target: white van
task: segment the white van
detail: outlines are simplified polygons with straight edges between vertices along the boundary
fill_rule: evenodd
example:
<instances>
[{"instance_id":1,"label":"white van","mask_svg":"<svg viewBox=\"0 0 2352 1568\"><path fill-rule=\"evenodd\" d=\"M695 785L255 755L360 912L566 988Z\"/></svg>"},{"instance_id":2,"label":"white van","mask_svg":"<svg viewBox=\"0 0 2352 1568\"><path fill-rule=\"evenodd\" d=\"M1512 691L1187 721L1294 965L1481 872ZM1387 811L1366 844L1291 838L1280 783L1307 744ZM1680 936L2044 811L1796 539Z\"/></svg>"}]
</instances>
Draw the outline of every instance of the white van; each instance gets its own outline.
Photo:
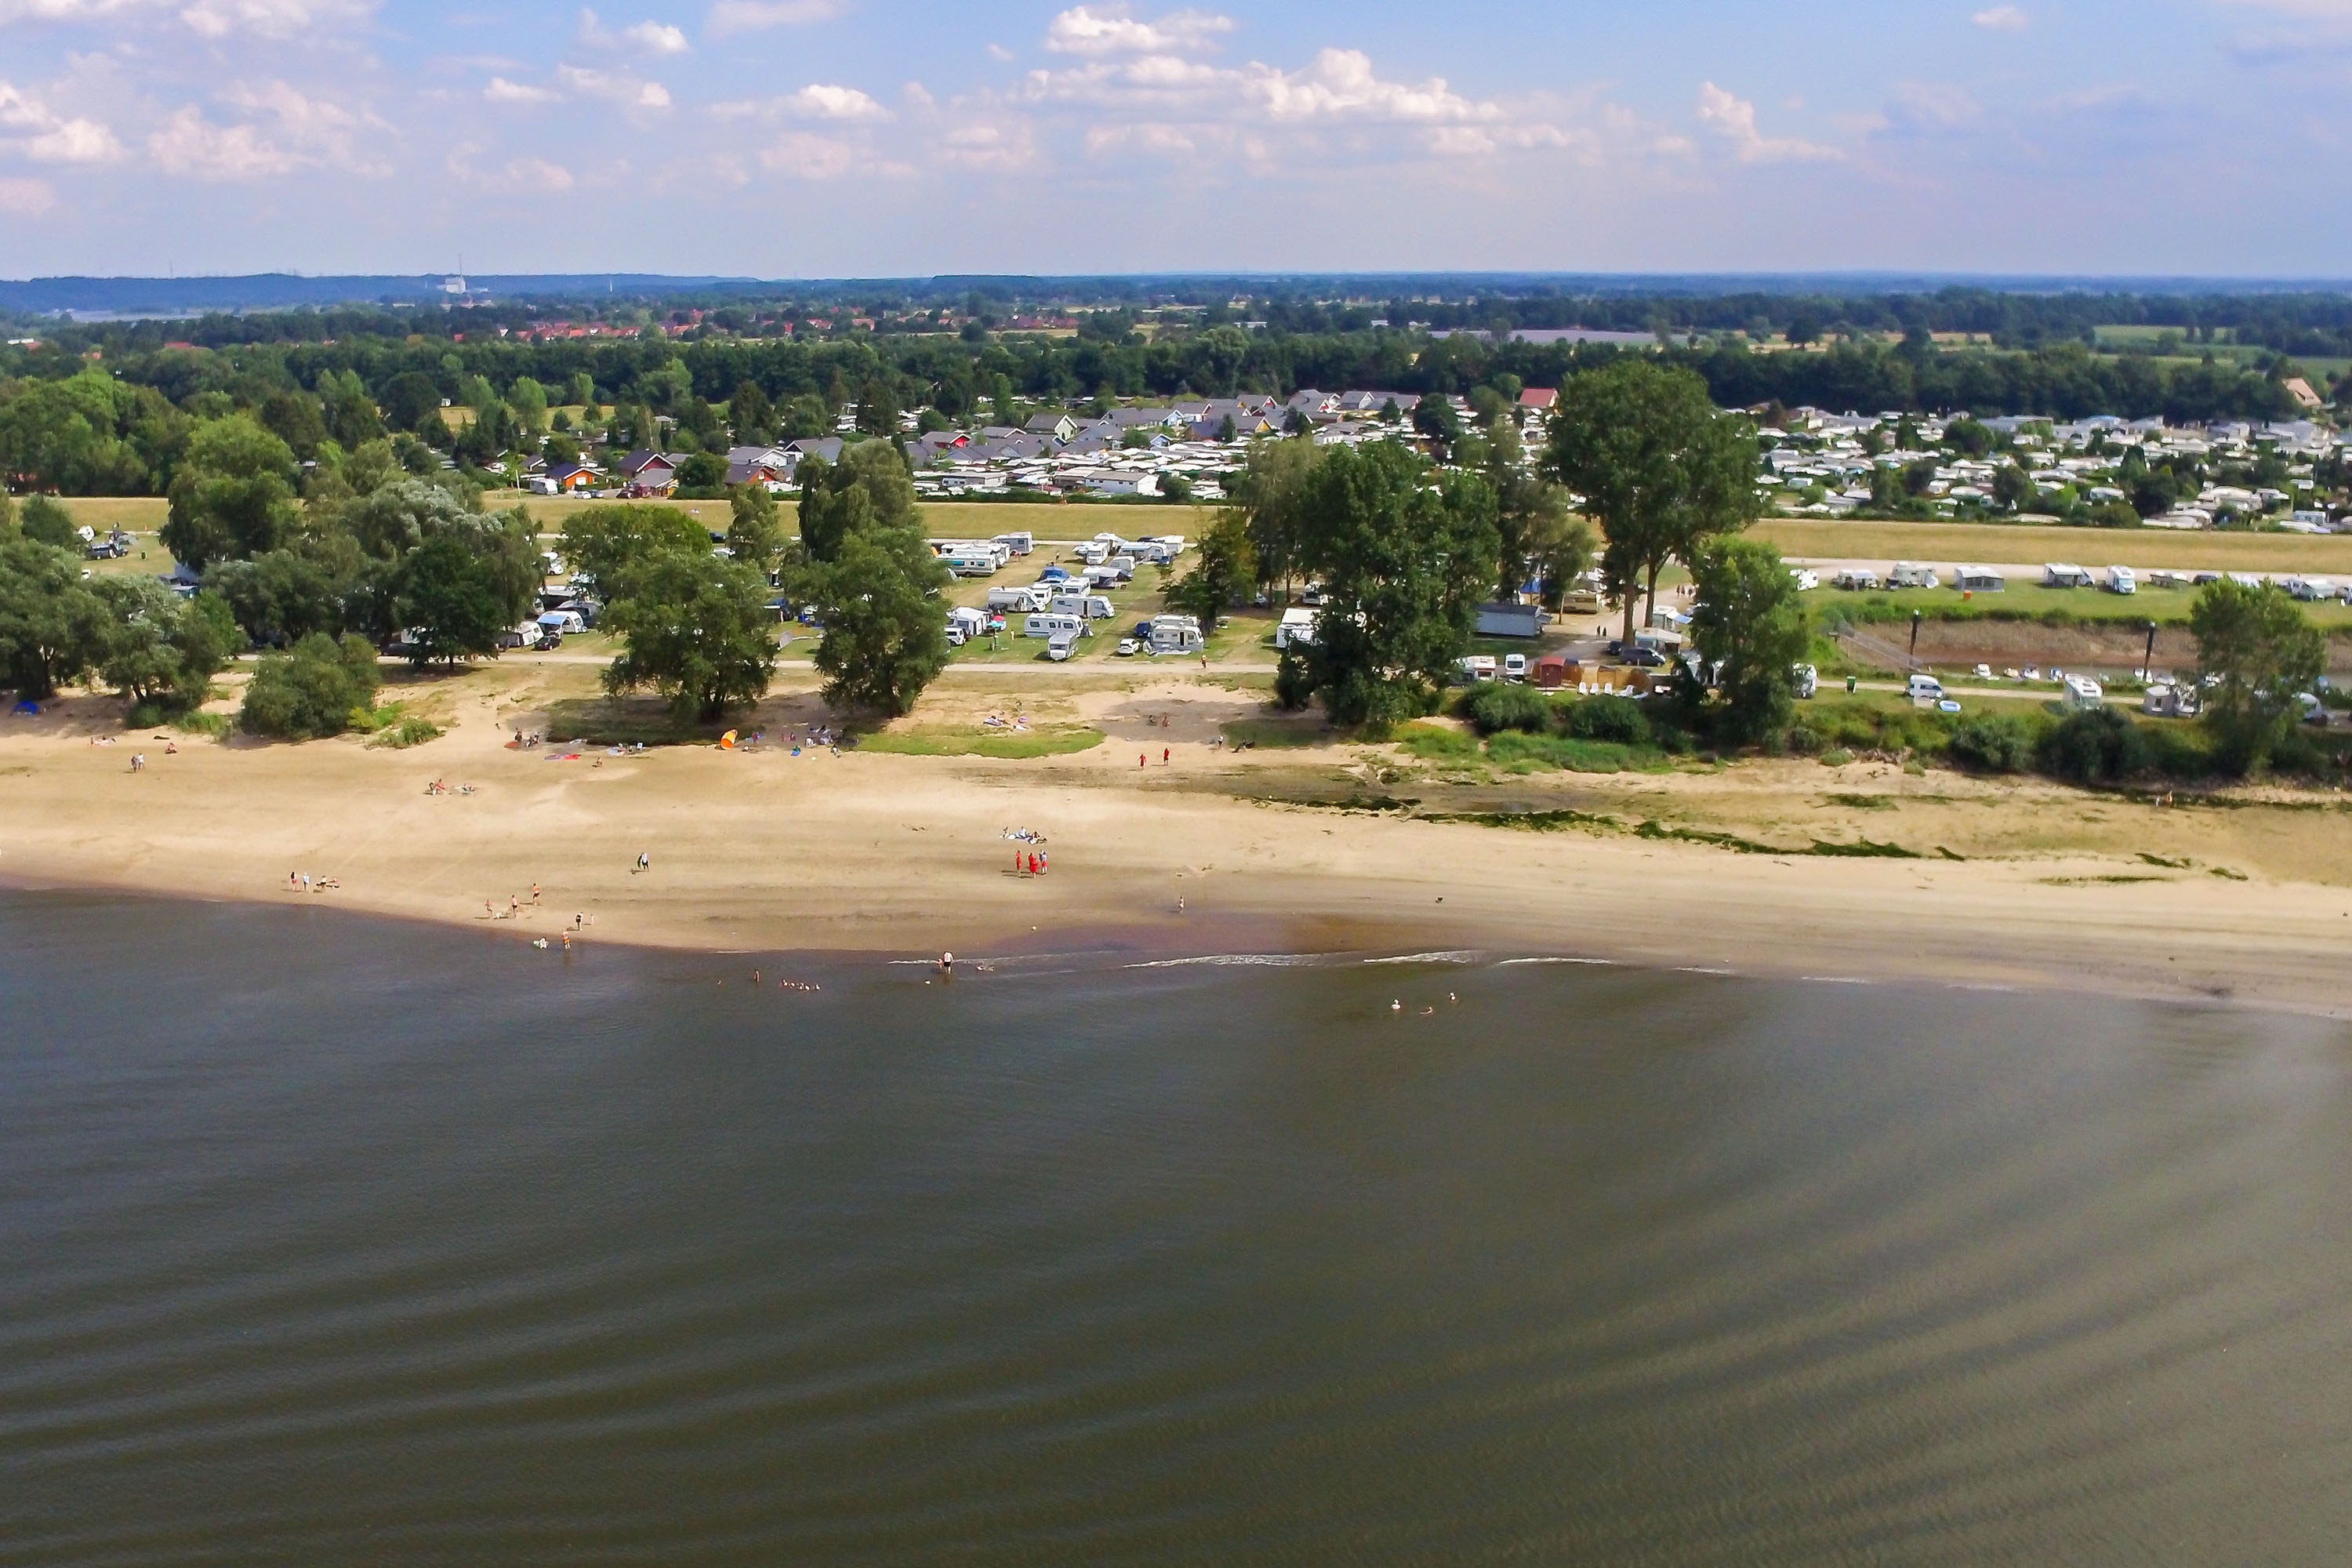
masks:
<instances>
[{"instance_id":1,"label":"white van","mask_svg":"<svg viewBox=\"0 0 2352 1568\"><path fill-rule=\"evenodd\" d=\"M2129 568L2120 565L2111 565L2107 570L2107 577L2105 585L2108 591L2120 595L2136 595L2137 584L2136 575Z\"/></svg>"},{"instance_id":2,"label":"white van","mask_svg":"<svg viewBox=\"0 0 2352 1568\"><path fill-rule=\"evenodd\" d=\"M1065 635L1074 637L1084 634L1086 619L1073 613L1031 613L1024 620L1022 637L1035 638L1052 638Z\"/></svg>"},{"instance_id":3,"label":"white van","mask_svg":"<svg viewBox=\"0 0 2352 1568\"><path fill-rule=\"evenodd\" d=\"M1898 562L1895 565L1888 578L1889 586L1895 588L1915 588L1934 589L1940 585L1939 577L1933 567L1916 563Z\"/></svg>"},{"instance_id":4,"label":"white van","mask_svg":"<svg viewBox=\"0 0 2352 1568\"><path fill-rule=\"evenodd\" d=\"M1945 690L1938 679L1924 674L1913 674L1907 679L1906 694L1913 702L1926 701L1941 702L1945 698Z\"/></svg>"},{"instance_id":5,"label":"white van","mask_svg":"<svg viewBox=\"0 0 2352 1568\"><path fill-rule=\"evenodd\" d=\"M2104 708L2104 692L2099 683L2087 678L2071 675L2064 678L2063 701L2064 707L2072 712Z\"/></svg>"},{"instance_id":6,"label":"white van","mask_svg":"<svg viewBox=\"0 0 2352 1568\"><path fill-rule=\"evenodd\" d=\"M1501 663L1504 679L1510 683L1525 683L1528 670L1528 659L1524 653L1512 653L1506 656Z\"/></svg>"}]
</instances>

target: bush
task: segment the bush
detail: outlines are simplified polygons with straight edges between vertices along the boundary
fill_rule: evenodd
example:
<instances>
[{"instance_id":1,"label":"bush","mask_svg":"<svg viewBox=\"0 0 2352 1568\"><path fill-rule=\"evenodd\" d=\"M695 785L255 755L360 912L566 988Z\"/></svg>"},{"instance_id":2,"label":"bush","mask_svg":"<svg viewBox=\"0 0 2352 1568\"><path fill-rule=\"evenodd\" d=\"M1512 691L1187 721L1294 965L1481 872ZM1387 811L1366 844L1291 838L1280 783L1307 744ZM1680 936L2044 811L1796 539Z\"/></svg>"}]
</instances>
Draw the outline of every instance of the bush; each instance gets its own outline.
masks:
<instances>
[{"instance_id":1,"label":"bush","mask_svg":"<svg viewBox=\"0 0 2352 1568\"><path fill-rule=\"evenodd\" d=\"M439 727L424 718L410 717L400 719L384 728L369 742L372 747L394 750L406 749L439 738L444 732Z\"/></svg>"},{"instance_id":2,"label":"bush","mask_svg":"<svg viewBox=\"0 0 2352 1568\"><path fill-rule=\"evenodd\" d=\"M2037 748L2037 762L2043 773L2081 784L2116 782L2147 771L2153 760L2151 749L2141 727L2117 710L2103 708L2071 714L2045 733Z\"/></svg>"},{"instance_id":3,"label":"bush","mask_svg":"<svg viewBox=\"0 0 2352 1568\"><path fill-rule=\"evenodd\" d=\"M1479 745L1475 738L1457 730L1427 723L1407 725L1397 739L1415 757L1426 762L1466 762L1476 758Z\"/></svg>"},{"instance_id":4,"label":"bush","mask_svg":"<svg viewBox=\"0 0 2352 1568\"><path fill-rule=\"evenodd\" d=\"M250 732L289 739L320 738L341 733L351 726L354 710L369 709L380 682L375 649L359 637L346 636L340 644L322 634L311 634L285 654L264 656L247 689L239 721Z\"/></svg>"},{"instance_id":5,"label":"bush","mask_svg":"<svg viewBox=\"0 0 2352 1568\"><path fill-rule=\"evenodd\" d=\"M1791 725L1786 733L1785 745L1787 751L1796 755L1808 756L1818 754L1823 749L1824 742L1820 732L1807 724Z\"/></svg>"},{"instance_id":6,"label":"bush","mask_svg":"<svg viewBox=\"0 0 2352 1568\"><path fill-rule=\"evenodd\" d=\"M1854 761L1853 753L1850 751L1841 748L1836 748L1822 753L1818 759L1822 765L1833 768L1846 766Z\"/></svg>"},{"instance_id":7,"label":"bush","mask_svg":"<svg viewBox=\"0 0 2352 1568\"><path fill-rule=\"evenodd\" d=\"M1481 683L1464 703L1465 714L1483 736L1509 731L1542 735L1551 729L1556 711L1554 704L1540 690L1523 685Z\"/></svg>"},{"instance_id":8,"label":"bush","mask_svg":"<svg viewBox=\"0 0 2352 1568\"><path fill-rule=\"evenodd\" d=\"M1635 746L1647 744L1653 736L1649 721L1639 703L1632 699L1611 694L1580 699L1568 710L1564 726L1568 734L1577 739Z\"/></svg>"},{"instance_id":9,"label":"bush","mask_svg":"<svg viewBox=\"0 0 2352 1568\"><path fill-rule=\"evenodd\" d=\"M2021 771L2032 762L2034 748L2032 733L2024 723L2012 716L1978 716L1964 721L1954 729L1947 752L1951 761L1964 767L1986 773L2014 773Z\"/></svg>"}]
</instances>

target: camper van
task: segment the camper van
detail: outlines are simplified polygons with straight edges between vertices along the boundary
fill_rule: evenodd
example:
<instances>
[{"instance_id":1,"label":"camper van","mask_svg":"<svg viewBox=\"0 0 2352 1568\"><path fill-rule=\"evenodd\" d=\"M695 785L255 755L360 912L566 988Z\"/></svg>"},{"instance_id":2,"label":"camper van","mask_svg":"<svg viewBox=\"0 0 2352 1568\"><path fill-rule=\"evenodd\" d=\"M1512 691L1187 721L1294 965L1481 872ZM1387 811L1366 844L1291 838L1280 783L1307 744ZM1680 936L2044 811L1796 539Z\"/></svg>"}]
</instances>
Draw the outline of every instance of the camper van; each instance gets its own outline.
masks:
<instances>
[{"instance_id":1,"label":"camper van","mask_svg":"<svg viewBox=\"0 0 2352 1568\"><path fill-rule=\"evenodd\" d=\"M1817 590L1820 586L1821 580L1818 573L1811 569L1800 567L1790 567L1789 573L1799 592L1808 592Z\"/></svg>"},{"instance_id":2,"label":"camper van","mask_svg":"<svg viewBox=\"0 0 2352 1568\"><path fill-rule=\"evenodd\" d=\"M1839 572L1832 580L1838 589L1851 591L1874 591L1882 587L1882 581L1877 572L1861 568L1848 568Z\"/></svg>"},{"instance_id":3,"label":"camper van","mask_svg":"<svg viewBox=\"0 0 2352 1568\"><path fill-rule=\"evenodd\" d=\"M1314 638L1317 611L1303 607L1291 607L1284 611L1275 635L1275 646L1278 649L1312 645Z\"/></svg>"},{"instance_id":4,"label":"camper van","mask_svg":"<svg viewBox=\"0 0 2352 1568\"><path fill-rule=\"evenodd\" d=\"M2136 595L2137 585L2137 576L2129 568L2120 565L2111 565L2107 570L2106 581L2104 585L2107 591L2119 595Z\"/></svg>"},{"instance_id":5,"label":"camper van","mask_svg":"<svg viewBox=\"0 0 2352 1568\"><path fill-rule=\"evenodd\" d=\"M1051 638L1066 634L1071 637L1083 635L1086 628L1085 618L1075 614L1042 612L1029 614L1024 618L1022 637L1033 638Z\"/></svg>"},{"instance_id":6,"label":"camper van","mask_svg":"<svg viewBox=\"0 0 2352 1568\"><path fill-rule=\"evenodd\" d=\"M1034 549L1034 534L1026 531L995 535L992 542L1003 548L1010 556L1020 557L1033 553Z\"/></svg>"},{"instance_id":7,"label":"camper van","mask_svg":"<svg viewBox=\"0 0 2352 1568\"><path fill-rule=\"evenodd\" d=\"M993 552L967 547L955 549L942 554L940 559L952 575L961 577L984 577L993 575L1001 564Z\"/></svg>"},{"instance_id":8,"label":"camper van","mask_svg":"<svg viewBox=\"0 0 2352 1568\"><path fill-rule=\"evenodd\" d=\"M1913 674L1908 679L1906 685L1906 695L1915 703L1922 701L1940 702L1945 700L1945 689L1937 678L1922 674Z\"/></svg>"},{"instance_id":9,"label":"camper van","mask_svg":"<svg viewBox=\"0 0 2352 1568\"><path fill-rule=\"evenodd\" d=\"M1100 595L1068 593L1056 595L1045 607L1049 613L1073 615L1087 619L1108 619L1117 614L1109 599Z\"/></svg>"},{"instance_id":10,"label":"camper van","mask_svg":"<svg viewBox=\"0 0 2352 1568\"><path fill-rule=\"evenodd\" d=\"M2094 579L2091 574L2078 564L2045 563L2043 586L2054 588L2074 588L2094 586Z\"/></svg>"},{"instance_id":11,"label":"camper van","mask_svg":"<svg viewBox=\"0 0 2352 1568\"><path fill-rule=\"evenodd\" d=\"M1464 657L1457 661L1457 666L1465 680L1472 682L1492 681L1497 679L1498 670L1497 660L1491 655L1474 655Z\"/></svg>"},{"instance_id":12,"label":"camper van","mask_svg":"<svg viewBox=\"0 0 2352 1568\"><path fill-rule=\"evenodd\" d=\"M1889 586L1895 588L1917 588L1933 589L1940 586L1940 580L1933 567L1916 563L1898 562L1895 565L1888 578Z\"/></svg>"},{"instance_id":13,"label":"camper van","mask_svg":"<svg viewBox=\"0 0 2352 1568\"><path fill-rule=\"evenodd\" d=\"M2063 704L2068 711L2083 711L2104 708L2104 692L2098 682L2082 676L2069 675L2063 680Z\"/></svg>"},{"instance_id":14,"label":"camper van","mask_svg":"<svg viewBox=\"0 0 2352 1568\"><path fill-rule=\"evenodd\" d=\"M1196 619L1189 616L1161 616L1154 618L1150 625L1150 647L1154 656L1169 654L1184 655L1200 653L1205 648L1205 640Z\"/></svg>"},{"instance_id":15,"label":"camper van","mask_svg":"<svg viewBox=\"0 0 2352 1568\"><path fill-rule=\"evenodd\" d=\"M1052 587L1045 584L1034 584L1027 587L1003 587L991 589L986 596L985 607L991 611L1026 614L1046 609L1053 596Z\"/></svg>"}]
</instances>

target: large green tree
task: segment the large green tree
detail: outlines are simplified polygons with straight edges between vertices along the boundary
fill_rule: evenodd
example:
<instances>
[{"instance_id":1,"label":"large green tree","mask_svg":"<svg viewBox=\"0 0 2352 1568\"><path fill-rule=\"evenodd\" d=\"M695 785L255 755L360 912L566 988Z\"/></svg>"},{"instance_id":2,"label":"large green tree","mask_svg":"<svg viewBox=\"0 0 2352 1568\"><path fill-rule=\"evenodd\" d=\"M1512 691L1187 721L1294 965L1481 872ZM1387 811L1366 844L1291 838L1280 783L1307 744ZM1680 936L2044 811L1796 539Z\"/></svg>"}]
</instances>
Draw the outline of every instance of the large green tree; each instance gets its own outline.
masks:
<instances>
[{"instance_id":1,"label":"large green tree","mask_svg":"<svg viewBox=\"0 0 2352 1568\"><path fill-rule=\"evenodd\" d=\"M886 441L869 441L845 447L837 464L812 457L801 463L800 533L807 557L817 563L831 561L852 532L921 529L911 474L896 445Z\"/></svg>"},{"instance_id":2,"label":"large green tree","mask_svg":"<svg viewBox=\"0 0 2352 1568\"><path fill-rule=\"evenodd\" d=\"M1307 481L1327 450L1307 441L1268 440L1251 443L1244 458L1244 469L1234 485L1234 493L1245 510L1259 584L1267 587L1286 586L1299 575L1304 531L1303 501Z\"/></svg>"},{"instance_id":3,"label":"large green tree","mask_svg":"<svg viewBox=\"0 0 2352 1568\"><path fill-rule=\"evenodd\" d=\"M499 638L517 620L503 603L490 567L457 537L445 535L426 541L402 563L394 584L397 615L414 650L410 658L420 666L429 662L455 663L498 654Z\"/></svg>"},{"instance_id":4,"label":"large green tree","mask_svg":"<svg viewBox=\"0 0 2352 1568\"><path fill-rule=\"evenodd\" d=\"M1298 661L1304 676L1291 686L1318 696L1336 724L1388 723L1419 713L1470 642L1477 605L1495 582L1498 550L1493 489L1475 474L1450 474L1434 486L1427 462L1395 441L1329 450L1307 480L1302 500L1301 568L1322 580L1327 598L1315 639Z\"/></svg>"},{"instance_id":5,"label":"large green tree","mask_svg":"<svg viewBox=\"0 0 2352 1568\"><path fill-rule=\"evenodd\" d=\"M713 554L705 539L693 547L657 548L618 572L604 625L622 638L625 650L603 676L611 694L649 687L668 700L675 713L685 720L707 721L758 700L767 690L777 650L771 586L753 568Z\"/></svg>"},{"instance_id":6,"label":"large green tree","mask_svg":"<svg viewBox=\"0 0 2352 1568\"><path fill-rule=\"evenodd\" d=\"M2203 694L2202 719L2216 742L2216 757L2231 771L2245 773L2263 769L2299 718L2298 696L2314 685L2326 668L2326 638L2287 594L2272 584L2251 585L2226 579L2206 585L2192 607L2189 626L2198 644L2200 672L2218 679Z\"/></svg>"},{"instance_id":7,"label":"large green tree","mask_svg":"<svg viewBox=\"0 0 2352 1568\"><path fill-rule=\"evenodd\" d=\"M341 733L350 726L354 710L371 707L381 681L376 650L362 638L347 635L340 642L321 633L305 637L286 653L263 656L247 689L239 721L247 731L288 739L322 738Z\"/></svg>"},{"instance_id":8,"label":"large green tree","mask_svg":"<svg viewBox=\"0 0 2352 1568\"><path fill-rule=\"evenodd\" d=\"M684 512L664 505L614 504L586 508L569 516L562 536L560 553L564 561L603 596L609 599L628 568L666 552L708 550L708 532Z\"/></svg>"},{"instance_id":9,"label":"large green tree","mask_svg":"<svg viewBox=\"0 0 2352 1568\"><path fill-rule=\"evenodd\" d=\"M1697 547L1694 567L1698 600L1693 613L1691 639L1704 658L1721 667L1717 688L1724 700L1722 725L1732 739L1757 742L1785 728L1794 705L1794 667L1802 660L1811 642L1809 618L1795 582L1776 549L1759 542L1715 538Z\"/></svg>"},{"instance_id":10,"label":"large green tree","mask_svg":"<svg viewBox=\"0 0 2352 1568\"><path fill-rule=\"evenodd\" d=\"M792 537L783 526L777 500L763 486L756 483L735 487L730 495L731 521L726 542L731 556L766 575L772 575L785 564Z\"/></svg>"},{"instance_id":11,"label":"large green tree","mask_svg":"<svg viewBox=\"0 0 2352 1568\"><path fill-rule=\"evenodd\" d=\"M80 676L103 652L112 620L109 608L81 579L79 562L67 552L19 536L0 540L0 679L28 700L52 697L59 685Z\"/></svg>"},{"instance_id":12,"label":"large green tree","mask_svg":"<svg viewBox=\"0 0 2352 1568\"><path fill-rule=\"evenodd\" d=\"M1163 598L1171 610L1195 616L1205 633L1213 632L1218 618L1244 598L1257 584L1259 569L1247 513L1236 508L1222 510L1206 531L1195 543L1195 561L1186 574L1167 587Z\"/></svg>"},{"instance_id":13,"label":"large green tree","mask_svg":"<svg viewBox=\"0 0 2352 1568\"><path fill-rule=\"evenodd\" d=\"M171 484L169 514L159 538L180 563L199 573L212 561L260 554L278 547L301 521L294 455L287 444L247 414L236 414L198 423Z\"/></svg>"},{"instance_id":14,"label":"large green tree","mask_svg":"<svg viewBox=\"0 0 2352 1568\"><path fill-rule=\"evenodd\" d=\"M1703 541L1744 528L1759 515L1757 440L1746 416L1718 412L1701 377L1644 358L1631 358L1568 378L1552 417L1543 466L1548 475L1584 498L1584 511L1598 521L1607 542L1601 563L1611 585L1624 600L1624 637L1634 637L1634 593L1644 592L1654 610L1657 578L1670 561L1690 562Z\"/></svg>"},{"instance_id":15,"label":"large green tree","mask_svg":"<svg viewBox=\"0 0 2352 1568\"><path fill-rule=\"evenodd\" d=\"M216 595L205 594L184 600L159 579L120 574L94 580L92 589L110 611L110 623L96 661L100 677L136 705L152 704L173 712L184 712L201 705L209 693L211 678L226 666L240 636L227 605Z\"/></svg>"},{"instance_id":16,"label":"large green tree","mask_svg":"<svg viewBox=\"0 0 2352 1568\"><path fill-rule=\"evenodd\" d=\"M829 561L812 565L803 578L802 595L817 607L825 630L814 661L825 679L824 696L832 706L876 710L894 716L907 712L948 661L944 606L938 592L949 582L947 571L920 539L906 529L853 531Z\"/></svg>"}]
</instances>

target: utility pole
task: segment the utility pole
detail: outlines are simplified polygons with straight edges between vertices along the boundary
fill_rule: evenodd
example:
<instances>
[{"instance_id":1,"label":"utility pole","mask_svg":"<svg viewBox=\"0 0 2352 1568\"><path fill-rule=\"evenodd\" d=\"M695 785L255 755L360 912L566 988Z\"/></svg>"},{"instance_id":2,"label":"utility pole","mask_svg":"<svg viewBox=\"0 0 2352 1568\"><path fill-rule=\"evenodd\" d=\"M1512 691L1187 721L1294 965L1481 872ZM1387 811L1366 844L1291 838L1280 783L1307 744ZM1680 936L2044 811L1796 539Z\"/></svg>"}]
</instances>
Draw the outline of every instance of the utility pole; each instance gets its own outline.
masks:
<instances>
[{"instance_id":1,"label":"utility pole","mask_svg":"<svg viewBox=\"0 0 2352 1568\"><path fill-rule=\"evenodd\" d=\"M1923 617L1923 612L1916 608L1912 613L1909 654L1909 661L1914 668L1917 665L1916 653L1916 647L1920 626Z\"/></svg>"},{"instance_id":2,"label":"utility pole","mask_svg":"<svg viewBox=\"0 0 2352 1568\"><path fill-rule=\"evenodd\" d=\"M2147 647L2141 676L2143 682L2153 679L2153 648L2158 631L2158 624L2150 619L2147 624Z\"/></svg>"}]
</instances>

